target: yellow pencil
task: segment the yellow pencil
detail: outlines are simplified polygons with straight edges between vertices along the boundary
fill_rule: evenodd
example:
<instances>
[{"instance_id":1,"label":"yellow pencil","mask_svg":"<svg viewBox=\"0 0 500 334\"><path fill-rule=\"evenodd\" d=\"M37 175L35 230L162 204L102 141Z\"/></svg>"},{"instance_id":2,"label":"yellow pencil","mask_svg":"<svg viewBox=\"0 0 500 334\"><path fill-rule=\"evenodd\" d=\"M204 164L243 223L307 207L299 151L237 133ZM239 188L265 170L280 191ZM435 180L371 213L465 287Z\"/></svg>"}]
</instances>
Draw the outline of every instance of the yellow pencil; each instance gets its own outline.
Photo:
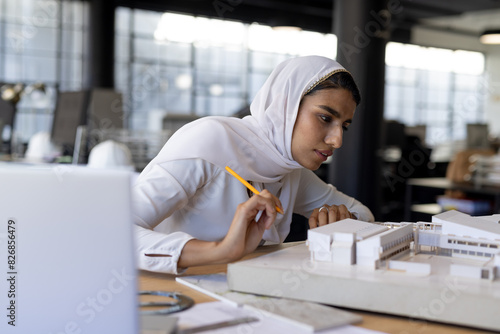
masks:
<instances>
[{"instance_id":1,"label":"yellow pencil","mask_svg":"<svg viewBox=\"0 0 500 334\"><path fill-rule=\"evenodd\" d=\"M229 167L227 166L224 168L232 175L242 183L250 190L255 194L260 194L260 192L249 183L240 176ZM277 206L276 205L276 209L279 213L283 214L283 211Z\"/></svg>"}]
</instances>

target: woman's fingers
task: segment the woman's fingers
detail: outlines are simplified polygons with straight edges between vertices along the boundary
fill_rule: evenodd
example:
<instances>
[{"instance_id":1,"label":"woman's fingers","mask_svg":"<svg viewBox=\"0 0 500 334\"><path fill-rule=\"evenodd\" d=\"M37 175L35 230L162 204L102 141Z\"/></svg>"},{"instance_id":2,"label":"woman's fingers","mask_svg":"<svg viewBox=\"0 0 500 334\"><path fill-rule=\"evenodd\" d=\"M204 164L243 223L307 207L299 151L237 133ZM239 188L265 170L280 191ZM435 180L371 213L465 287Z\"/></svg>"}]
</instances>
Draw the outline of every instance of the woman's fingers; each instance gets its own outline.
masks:
<instances>
[{"instance_id":1,"label":"woman's fingers","mask_svg":"<svg viewBox=\"0 0 500 334\"><path fill-rule=\"evenodd\" d=\"M273 195L267 190L263 190L258 196L254 196L261 206L260 210L264 210L260 218L259 219L259 223L263 223L266 229L269 229L276 218L277 214L277 207L283 210L281 203L277 197Z\"/></svg>"},{"instance_id":2,"label":"woman's fingers","mask_svg":"<svg viewBox=\"0 0 500 334\"><path fill-rule=\"evenodd\" d=\"M277 213L276 207L282 208L281 203L277 197L273 195L267 190L263 190L259 195L252 196L250 199L240 205L240 207L237 211L243 210L243 216L245 220L245 224L251 223L255 220L260 224L264 224L266 229L270 228L276 217ZM259 212L263 212L260 215Z\"/></svg>"},{"instance_id":3,"label":"woman's fingers","mask_svg":"<svg viewBox=\"0 0 500 334\"><path fill-rule=\"evenodd\" d=\"M238 205L228 232L223 240L220 244L219 249L226 254L230 261L236 260L252 251L257 247L261 240L265 230L271 227L277 217L276 205L281 205L278 200L267 191L263 191L260 195L253 196L246 201Z\"/></svg>"},{"instance_id":4,"label":"woman's fingers","mask_svg":"<svg viewBox=\"0 0 500 334\"><path fill-rule=\"evenodd\" d=\"M309 227L313 228L326 225L345 219L354 217L345 205L324 205L320 208L314 209L309 219Z\"/></svg>"},{"instance_id":5,"label":"woman's fingers","mask_svg":"<svg viewBox=\"0 0 500 334\"><path fill-rule=\"evenodd\" d=\"M273 204L275 209L280 208L278 209L282 211L280 212L284 212L284 210L279 198L278 198L272 194L267 190L263 190L259 195L270 200Z\"/></svg>"},{"instance_id":6,"label":"woman's fingers","mask_svg":"<svg viewBox=\"0 0 500 334\"><path fill-rule=\"evenodd\" d=\"M341 220L346 219L351 217L351 215L346 206L345 205L342 205L338 206L338 211L337 215L338 219L336 220Z\"/></svg>"}]
</instances>

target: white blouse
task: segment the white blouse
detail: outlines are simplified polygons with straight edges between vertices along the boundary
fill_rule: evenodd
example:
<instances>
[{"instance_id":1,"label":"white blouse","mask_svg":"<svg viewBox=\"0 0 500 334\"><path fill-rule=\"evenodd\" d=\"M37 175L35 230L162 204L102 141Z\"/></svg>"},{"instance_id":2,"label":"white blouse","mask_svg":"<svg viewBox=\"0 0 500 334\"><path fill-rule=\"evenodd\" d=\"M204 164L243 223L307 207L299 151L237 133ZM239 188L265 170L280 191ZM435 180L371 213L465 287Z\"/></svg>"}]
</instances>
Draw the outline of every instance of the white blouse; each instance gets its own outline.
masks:
<instances>
[{"instance_id":1,"label":"white blouse","mask_svg":"<svg viewBox=\"0 0 500 334\"><path fill-rule=\"evenodd\" d=\"M219 241L224 238L232 221L237 205L247 200L249 196L246 187L224 170L202 159L187 159L164 162L156 162L138 177L132 192L132 207L136 228L138 263L140 269L175 274L180 273L183 269L177 266L178 259L186 242L194 238L209 241ZM374 217L369 209L353 198L341 193L333 186L325 183L311 171L306 169L297 169L282 179L282 182L291 182L293 208L284 208L285 215L279 214L272 228L264 233L263 240L267 243L281 243L289 233L292 213L300 214L308 218L313 210L325 204L343 204L362 221L373 221ZM253 184L259 190L266 189L278 197L280 184ZM153 254L162 256L147 256Z\"/></svg>"}]
</instances>

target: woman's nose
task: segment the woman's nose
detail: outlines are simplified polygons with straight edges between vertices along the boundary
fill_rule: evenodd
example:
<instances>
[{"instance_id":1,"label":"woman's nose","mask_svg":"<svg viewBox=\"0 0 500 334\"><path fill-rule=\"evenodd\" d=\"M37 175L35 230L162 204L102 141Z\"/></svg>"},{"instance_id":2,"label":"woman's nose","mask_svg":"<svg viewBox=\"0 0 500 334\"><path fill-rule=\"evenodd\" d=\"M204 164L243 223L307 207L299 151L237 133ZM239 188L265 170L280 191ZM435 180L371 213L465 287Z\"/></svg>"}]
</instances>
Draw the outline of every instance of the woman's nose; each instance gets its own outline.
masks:
<instances>
[{"instance_id":1,"label":"woman's nose","mask_svg":"<svg viewBox=\"0 0 500 334\"><path fill-rule=\"evenodd\" d=\"M341 147L342 145L343 130L341 126L334 126L328 133L325 139L325 141L328 145L332 146L337 149Z\"/></svg>"}]
</instances>

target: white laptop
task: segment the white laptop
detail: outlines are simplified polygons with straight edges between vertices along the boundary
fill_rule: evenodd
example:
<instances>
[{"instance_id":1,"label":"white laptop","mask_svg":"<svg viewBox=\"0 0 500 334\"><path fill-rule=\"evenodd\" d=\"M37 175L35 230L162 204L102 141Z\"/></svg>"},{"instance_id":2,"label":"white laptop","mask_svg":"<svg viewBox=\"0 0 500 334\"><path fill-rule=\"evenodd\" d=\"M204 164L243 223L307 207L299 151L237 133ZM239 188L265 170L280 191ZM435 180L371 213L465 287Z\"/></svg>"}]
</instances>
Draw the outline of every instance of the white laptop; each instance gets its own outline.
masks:
<instances>
[{"instance_id":1,"label":"white laptop","mask_svg":"<svg viewBox=\"0 0 500 334\"><path fill-rule=\"evenodd\" d=\"M60 165L46 166L23 166L0 163L0 333L36 333L40 334L107 333L135 334L139 332L138 317L137 278L134 255L129 192L131 173L122 171L110 171Z\"/></svg>"}]
</instances>

